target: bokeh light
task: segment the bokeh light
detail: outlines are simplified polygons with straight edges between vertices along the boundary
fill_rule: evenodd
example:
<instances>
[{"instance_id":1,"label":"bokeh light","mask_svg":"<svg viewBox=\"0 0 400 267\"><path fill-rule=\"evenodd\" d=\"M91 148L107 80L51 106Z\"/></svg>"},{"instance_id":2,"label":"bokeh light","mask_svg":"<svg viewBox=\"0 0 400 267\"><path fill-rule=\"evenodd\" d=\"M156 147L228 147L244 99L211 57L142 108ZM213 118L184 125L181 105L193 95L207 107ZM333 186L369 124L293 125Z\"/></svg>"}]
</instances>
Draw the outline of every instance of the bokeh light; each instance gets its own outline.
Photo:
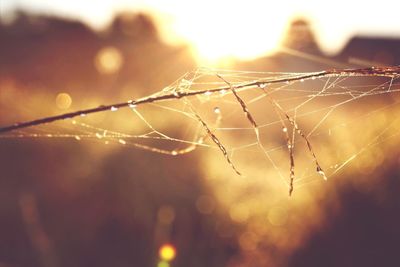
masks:
<instances>
[{"instance_id":1,"label":"bokeh light","mask_svg":"<svg viewBox=\"0 0 400 267\"><path fill-rule=\"evenodd\" d=\"M63 109L63 110L67 109L71 106L72 102L72 100L71 96L67 93L59 93L56 97L56 105L59 109Z\"/></svg>"},{"instance_id":2,"label":"bokeh light","mask_svg":"<svg viewBox=\"0 0 400 267\"><path fill-rule=\"evenodd\" d=\"M111 47L106 47L99 50L95 58L95 65L97 70L102 74L113 74L119 71L123 64L123 57L121 53L117 48L113 47L109 46Z\"/></svg>"},{"instance_id":3,"label":"bokeh light","mask_svg":"<svg viewBox=\"0 0 400 267\"><path fill-rule=\"evenodd\" d=\"M241 223L246 222L250 215L249 211L249 207L244 204L240 204L232 204L231 208L230 206L229 212L231 219L236 222Z\"/></svg>"},{"instance_id":4,"label":"bokeh light","mask_svg":"<svg viewBox=\"0 0 400 267\"><path fill-rule=\"evenodd\" d=\"M288 215L285 209L284 209L280 207L274 207L270 209L268 213L268 219L271 224L275 226L281 226L285 224L287 220Z\"/></svg>"},{"instance_id":5,"label":"bokeh light","mask_svg":"<svg viewBox=\"0 0 400 267\"><path fill-rule=\"evenodd\" d=\"M159 255L162 260L167 261L172 261L176 256L176 251L175 247L171 244L165 244L161 246L159 250Z\"/></svg>"}]
</instances>

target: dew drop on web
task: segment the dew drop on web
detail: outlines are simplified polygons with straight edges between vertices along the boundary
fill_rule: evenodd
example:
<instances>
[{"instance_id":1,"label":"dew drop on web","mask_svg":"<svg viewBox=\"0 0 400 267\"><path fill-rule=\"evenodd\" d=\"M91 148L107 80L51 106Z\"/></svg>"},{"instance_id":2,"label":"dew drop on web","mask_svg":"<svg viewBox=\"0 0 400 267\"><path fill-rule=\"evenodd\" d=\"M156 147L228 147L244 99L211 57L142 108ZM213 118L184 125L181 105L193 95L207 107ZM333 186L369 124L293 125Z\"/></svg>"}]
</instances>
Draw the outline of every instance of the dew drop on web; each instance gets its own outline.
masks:
<instances>
[{"instance_id":1,"label":"dew drop on web","mask_svg":"<svg viewBox=\"0 0 400 267\"><path fill-rule=\"evenodd\" d=\"M262 89L266 88L267 87L267 83L262 83L258 85L260 86L259 87Z\"/></svg>"},{"instance_id":2,"label":"dew drop on web","mask_svg":"<svg viewBox=\"0 0 400 267\"><path fill-rule=\"evenodd\" d=\"M325 173L321 168L320 166L317 166L317 173L321 175L326 182L327 178L327 177Z\"/></svg>"}]
</instances>

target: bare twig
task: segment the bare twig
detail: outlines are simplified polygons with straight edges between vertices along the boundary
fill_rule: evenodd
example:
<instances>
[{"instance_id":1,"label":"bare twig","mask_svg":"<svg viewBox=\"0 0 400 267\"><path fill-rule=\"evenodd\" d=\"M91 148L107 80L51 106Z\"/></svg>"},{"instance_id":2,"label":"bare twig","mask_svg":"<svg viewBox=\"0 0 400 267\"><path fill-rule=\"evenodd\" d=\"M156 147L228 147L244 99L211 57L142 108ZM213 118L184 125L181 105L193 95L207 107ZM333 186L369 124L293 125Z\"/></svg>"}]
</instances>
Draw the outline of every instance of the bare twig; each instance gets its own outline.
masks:
<instances>
[{"instance_id":1,"label":"bare twig","mask_svg":"<svg viewBox=\"0 0 400 267\"><path fill-rule=\"evenodd\" d=\"M183 92L176 92L164 94L159 94L153 95L139 99L110 105L104 105L94 108L86 109L54 116L46 117L30 121L18 123L0 128L0 133L4 133L19 129L35 126L72 118L115 109L128 107L174 99L179 99L183 97L188 97L203 94L207 92L212 93L229 90L229 86L215 88ZM287 82L291 82L315 78L328 77L351 76L371 76L394 77L400 74L400 66L396 66L394 67L376 67L356 69L343 69L339 70L335 69L317 72L302 74L292 77L265 79L242 84L235 86L235 89L249 88L265 84L271 84Z\"/></svg>"},{"instance_id":2,"label":"bare twig","mask_svg":"<svg viewBox=\"0 0 400 267\"><path fill-rule=\"evenodd\" d=\"M294 143L291 139L288 132L288 128L282 116L281 112L282 111L277 108L279 107L274 104L274 99L265 92L265 88L262 88L266 94L269 100L273 107L275 112L279 118L280 122L281 122L282 130L285 136L287 148L288 150L290 162L290 168L289 189L289 196L291 196L294 189L295 170L294 153Z\"/></svg>"},{"instance_id":3,"label":"bare twig","mask_svg":"<svg viewBox=\"0 0 400 267\"><path fill-rule=\"evenodd\" d=\"M234 95L236 99L240 105L244 113L249 121L256 130L257 132L258 126L245 103L242 99L238 94L235 87L228 81L220 75L219 74L215 74L228 85L231 91Z\"/></svg>"},{"instance_id":4,"label":"bare twig","mask_svg":"<svg viewBox=\"0 0 400 267\"><path fill-rule=\"evenodd\" d=\"M193 110L195 116L204 128L205 129L207 134L218 147L220 149L229 165L230 165L235 172L240 176L241 176L241 174L237 169L231 160L226 149L222 143L220 141L215 134L214 135L208 126L202 118Z\"/></svg>"}]
</instances>

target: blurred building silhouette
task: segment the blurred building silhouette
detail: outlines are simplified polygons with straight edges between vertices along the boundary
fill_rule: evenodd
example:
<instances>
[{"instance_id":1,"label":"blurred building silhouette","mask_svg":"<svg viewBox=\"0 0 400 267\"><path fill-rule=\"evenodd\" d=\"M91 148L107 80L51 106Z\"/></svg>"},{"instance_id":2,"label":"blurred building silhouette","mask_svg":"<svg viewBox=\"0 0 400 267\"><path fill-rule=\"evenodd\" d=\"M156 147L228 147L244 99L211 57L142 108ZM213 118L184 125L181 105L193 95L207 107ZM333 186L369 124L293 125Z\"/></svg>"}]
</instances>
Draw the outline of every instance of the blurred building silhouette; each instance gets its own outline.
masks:
<instances>
[{"instance_id":1,"label":"blurred building silhouette","mask_svg":"<svg viewBox=\"0 0 400 267\"><path fill-rule=\"evenodd\" d=\"M101 32L94 31L81 22L46 16L33 16L19 11L13 23L0 25L0 38L2 42L0 52L0 78L10 77L19 81L59 91L84 90L94 90L105 93L129 86L141 91L160 89L174 80L170 77L177 77L195 67L194 60L186 47L169 46L160 39L157 28L149 16L142 14L123 13L117 16L108 28ZM322 53L314 37L312 29L306 20L298 19L292 22L281 44L281 49L274 55L249 62L237 62L236 67L241 68L282 71L307 71L346 66L393 65L400 63L400 39L362 37L354 37L338 55L330 58ZM123 59L123 65L118 72L108 75L101 74L96 69L94 62L97 52L104 47L113 47L119 51Z\"/></svg>"},{"instance_id":2,"label":"blurred building silhouette","mask_svg":"<svg viewBox=\"0 0 400 267\"><path fill-rule=\"evenodd\" d=\"M338 56L338 58L345 60L347 59L349 63L368 66L369 65L387 66L396 65L400 65L400 39L377 37L365 37L357 36L352 38Z\"/></svg>"},{"instance_id":3,"label":"blurred building silhouette","mask_svg":"<svg viewBox=\"0 0 400 267\"><path fill-rule=\"evenodd\" d=\"M288 30L285 34L285 38L282 42L282 46L295 50L307 53L318 55L323 55L319 48L316 42L313 31L312 31L311 27L307 21L302 19L298 19L291 22L290 26Z\"/></svg>"},{"instance_id":4,"label":"blurred building silhouette","mask_svg":"<svg viewBox=\"0 0 400 267\"><path fill-rule=\"evenodd\" d=\"M121 92L122 88L130 87L141 91L140 95L157 89L173 81L174 78L189 70L193 69L194 65L187 48L167 45L160 40L156 27L150 18L142 14L122 14L116 17L109 27L100 33L94 31L81 22L46 16L34 16L20 12L12 23L7 25L0 25L0 37L1 41L0 58L0 79L14 79L23 83L27 83L34 88L48 88L45 90L85 92L96 91L97 94L108 94L112 97L116 95L115 90ZM103 47L111 47L120 54L123 60L123 64L119 71L105 75L97 70L94 63L97 54Z\"/></svg>"},{"instance_id":5,"label":"blurred building silhouette","mask_svg":"<svg viewBox=\"0 0 400 267\"><path fill-rule=\"evenodd\" d=\"M324 54L317 43L312 27L308 21L304 19L296 19L291 22L278 50L274 55L260 58L253 61L239 62L238 67L244 69L251 69L275 71L292 71L297 72L318 71L322 69L379 66L383 66L398 65L400 61L400 39L377 37L356 36L351 39L344 48L337 55L329 56Z\"/></svg>"}]
</instances>

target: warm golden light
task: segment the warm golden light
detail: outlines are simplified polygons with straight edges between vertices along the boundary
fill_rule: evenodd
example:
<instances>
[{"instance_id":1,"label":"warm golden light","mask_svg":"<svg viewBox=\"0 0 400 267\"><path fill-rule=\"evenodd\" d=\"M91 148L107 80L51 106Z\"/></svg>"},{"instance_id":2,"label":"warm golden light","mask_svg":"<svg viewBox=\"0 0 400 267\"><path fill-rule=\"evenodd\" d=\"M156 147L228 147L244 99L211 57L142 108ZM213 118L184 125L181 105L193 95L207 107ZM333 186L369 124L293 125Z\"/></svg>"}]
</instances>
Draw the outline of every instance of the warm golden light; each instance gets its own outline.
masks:
<instances>
[{"instance_id":1,"label":"warm golden light","mask_svg":"<svg viewBox=\"0 0 400 267\"><path fill-rule=\"evenodd\" d=\"M268 220L272 225L277 226L281 226L285 224L287 220L288 216L286 210L280 207L274 207L270 209L268 213Z\"/></svg>"},{"instance_id":2,"label":"warm golden light","mask_svg":"<svg viewBox=\"0 0 400 267\"><path fill-rule=\"evenodd\" d=\"M164 244L164 245L160 247L159 251L159 255L162 260L166 261L170 261L174 259L176 255L176 250L174 246L170 244Z\"/></svg>"},{"instance_id":3,"label":"warm golden light","mask_svg":"<svg viewBox=\"0 0 400 267\"><path fill-rule=\"evenodd\" d=\"M249 217L249 210L247 206L242 204L234 204L236 205L232 205L229 210L229 214L232 220L236 222L241 223L246 222Z\"/></svg>"},{"instance_id":4,"label":"warm golden light","mask_svg":"<svg viewBox=\"0 0 400 267\"><path fill-rule=\"evenodd\" d=\"M98 51L98 52L95 58L95 62L94 62L97 70L102 74L112 74L118 72L122 66L123 62L123 58L120 51L117 48L113 47L105 47Z\"/></svg>"},{"instance_id":5,"label":"warm golden light","mask_svg":"<svg viewBox=\"0 0 400 267\"><path fill-rule=\"evenodd\" d=\"M164 261L160 261L157 265L157 267L169 267L170 266L168 262Z\"/></svg>"},{"instance_id":6,"label":"warm golden light","mask_svg":"<svg viewBox=\"0 0 400 267\"><path fill-rule=\"evenodd\" d=\"M174 17L160 25L168 25L168 28L163 29L164 37L171 42L181 41L190 43L194 54L200 63L210 65L220 64L229 61L233 58L246 59L252 59L264 55L271 54L276 50L290 14L287 7L280 3L256 1L251 2L251 12L243 10L243 3L239 2L225 1L214 1L208 5L204 4L193 6L191 12L187 12L188 6L176 3L171 11Z\"/></svg>"}]
</instances>

